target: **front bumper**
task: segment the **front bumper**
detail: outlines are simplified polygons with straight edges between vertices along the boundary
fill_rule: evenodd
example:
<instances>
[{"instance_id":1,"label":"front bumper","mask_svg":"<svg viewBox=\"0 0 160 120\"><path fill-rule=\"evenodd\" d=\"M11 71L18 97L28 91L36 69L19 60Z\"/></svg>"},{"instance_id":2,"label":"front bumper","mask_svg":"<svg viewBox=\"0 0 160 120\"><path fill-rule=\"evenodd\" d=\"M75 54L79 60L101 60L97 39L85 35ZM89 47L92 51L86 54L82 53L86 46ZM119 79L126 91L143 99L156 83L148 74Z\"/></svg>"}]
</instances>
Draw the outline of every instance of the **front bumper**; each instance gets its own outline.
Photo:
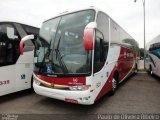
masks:
<instances>
[{"instance_id":1,"label":"front bumper","mask_svg":"<svg viewBox=\"0 0 160 120\"><path fill-rule=\"evenodd\" d=\"M66 90L54 89L38 85L34 82L33 85L34 90L37 94L48 97L56 99L61 100L68 102L77 103L77 104L90 105L94 103L94 99L93 101L91 94L89 90L83 91L72 91Z\"/></svg>"}]
</instances>

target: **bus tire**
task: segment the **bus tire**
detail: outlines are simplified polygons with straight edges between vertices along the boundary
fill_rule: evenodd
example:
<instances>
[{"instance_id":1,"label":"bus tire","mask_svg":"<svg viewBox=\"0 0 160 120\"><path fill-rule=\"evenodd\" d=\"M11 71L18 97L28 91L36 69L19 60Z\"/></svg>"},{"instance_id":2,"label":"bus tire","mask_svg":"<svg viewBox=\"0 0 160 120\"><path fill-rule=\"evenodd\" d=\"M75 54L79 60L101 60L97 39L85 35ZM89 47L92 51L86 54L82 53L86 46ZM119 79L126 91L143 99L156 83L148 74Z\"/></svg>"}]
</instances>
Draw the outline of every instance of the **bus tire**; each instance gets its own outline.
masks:
<instances>
[{"instance_id":1,"label":"bus tire","mask_svg":"<svg viewBox=\"0 0 160 120\"><path fill-rule=\"evenodd\" d=\"M111 82L112 82L112 87L110 92L109 93L110 96L114 95L118 87L118 74L119 73L115 74Z\"/></svg>"},{"instance_id":2,"label":"bus tire","mask_svg":"<svg viewBox=\"0 0 160 120\"><path fill-rule=\"evenodd\" d=\"M151 64L149 70L150 75L153 75L153 72Z\"/></svg>"}]
</instances>

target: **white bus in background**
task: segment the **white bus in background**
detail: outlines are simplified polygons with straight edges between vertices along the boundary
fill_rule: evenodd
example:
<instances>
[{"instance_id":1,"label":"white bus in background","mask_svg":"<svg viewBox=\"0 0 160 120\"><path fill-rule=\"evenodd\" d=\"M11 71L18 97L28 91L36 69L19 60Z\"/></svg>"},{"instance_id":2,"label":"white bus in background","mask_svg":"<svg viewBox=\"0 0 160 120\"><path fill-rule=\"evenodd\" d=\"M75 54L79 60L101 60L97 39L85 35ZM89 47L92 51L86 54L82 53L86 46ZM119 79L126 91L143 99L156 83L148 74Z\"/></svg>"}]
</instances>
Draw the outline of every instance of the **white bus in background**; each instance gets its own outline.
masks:
<instances>
[{"instance_id":1,"label":"white bus in background","mask_svg":"<svg viewBox=\"0 0 160 120\"><path fill-rule=\"evenodd\" d=\"M146 46L146 51L145 66L146 70L150 72L148 73L152 74L150 75L154 74L160 77L160 35L158 35L158 36L149 42Z\"/></svg>"},{"instance_id":2,"label":"white bus in background","mask_svg":"<svg viewBox=\"0 0 160 120\"><path fill-rule=\"evenodd\" d=\"M33 68L34 47L34 44L30 41L26 42L24 49L24 51L25 51L23 55L20 55L19 43L20 43L21 38L29 34L32 34L37 35L39 31L39 28L34 27L27 25L19 23L7 21L4 22L0 22L0 96L4 95L18 91L26 89L31 88L31 83Z\"/></svg>"},{"instance_id":3,"label":"white bus in background","mask_svg":"<svg viewBox=\"0 0 160 120\"><path fill-rule=\"evenodd\" d=\"M33 86L36 93L45 96L69 102L88 105L93 103L109 92L112 94L114 94L117 88L118 84L130 75L135 72L137 64L136 55L136 50L138 47L138 43L123 29L111 18L103 12L93 7L90 8L61 14L51 19L44 21L37 38L35 42L35 46L34 71L34 81ZM23 48L23 42L33 37L33 35L25 37L22 41L21 48Z\"/></svg>"}]
</instances>

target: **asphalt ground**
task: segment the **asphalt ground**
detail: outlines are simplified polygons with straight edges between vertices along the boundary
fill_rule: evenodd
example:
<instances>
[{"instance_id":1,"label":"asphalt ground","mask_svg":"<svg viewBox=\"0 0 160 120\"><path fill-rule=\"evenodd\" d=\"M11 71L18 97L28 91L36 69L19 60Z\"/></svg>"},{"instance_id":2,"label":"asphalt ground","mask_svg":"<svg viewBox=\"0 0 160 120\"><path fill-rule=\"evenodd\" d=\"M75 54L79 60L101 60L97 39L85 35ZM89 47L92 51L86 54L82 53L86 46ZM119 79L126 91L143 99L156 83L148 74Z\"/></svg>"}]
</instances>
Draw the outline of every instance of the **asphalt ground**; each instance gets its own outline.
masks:
<instances>
[{"instance_id":1,"label":"asphalt ground","mask_svg":"<svg viewBox=\"0 0 160 120\"><path fill-rule=\"evenodd\" d=\"M87 105L80 105L68 103L50 98L49 98L35 94L33 90L27 90L7 95L0 97L0 114L1 114L0 118L3 120L8 120L5 118L14 118L18 120L55 120L70 120L74 119L79 120L84 119L82 120L112 119L120 119L129 118L125 115L131 116L129 115L141 115L140 118L147 118L147 115L154 114L156 119L160 119L160 78L155 76L151 76L146 73L140 73L131 76L120 84L118 89L114 96L110 96L107 94L98 101L93 105L85 106Z\"/></svg>"}]
</instances>

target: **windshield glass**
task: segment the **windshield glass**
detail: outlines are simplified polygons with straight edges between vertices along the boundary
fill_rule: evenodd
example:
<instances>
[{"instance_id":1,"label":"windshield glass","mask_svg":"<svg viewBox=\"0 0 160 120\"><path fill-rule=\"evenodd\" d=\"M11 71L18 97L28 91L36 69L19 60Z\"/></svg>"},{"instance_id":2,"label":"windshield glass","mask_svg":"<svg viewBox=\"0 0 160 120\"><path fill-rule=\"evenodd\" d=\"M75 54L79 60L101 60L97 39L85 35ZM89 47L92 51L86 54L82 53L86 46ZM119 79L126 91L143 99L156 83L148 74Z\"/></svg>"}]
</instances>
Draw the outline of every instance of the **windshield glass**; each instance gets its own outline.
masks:
<instances>
[{"instance_id":1,"label":"windshield glass","mask_svg":"<svg viewBox=\"0 0 160 120\"><path fill-rule=\"evenodd\" d=\"M43 24L40 31L39 36L36 41L35 60L34 58L35 66L34 72L44 74L73 74L89 74L91 71L91 55L92 55L91 51L87 51L84 49L84 45L83 36L85 26L89 23L93 21L94 21L94 14L95 14L93 10L87 10L83 11L77 12L70 14L69 14L52 19L49 20L43 23Z\"/></svg>"}]
</instances>

